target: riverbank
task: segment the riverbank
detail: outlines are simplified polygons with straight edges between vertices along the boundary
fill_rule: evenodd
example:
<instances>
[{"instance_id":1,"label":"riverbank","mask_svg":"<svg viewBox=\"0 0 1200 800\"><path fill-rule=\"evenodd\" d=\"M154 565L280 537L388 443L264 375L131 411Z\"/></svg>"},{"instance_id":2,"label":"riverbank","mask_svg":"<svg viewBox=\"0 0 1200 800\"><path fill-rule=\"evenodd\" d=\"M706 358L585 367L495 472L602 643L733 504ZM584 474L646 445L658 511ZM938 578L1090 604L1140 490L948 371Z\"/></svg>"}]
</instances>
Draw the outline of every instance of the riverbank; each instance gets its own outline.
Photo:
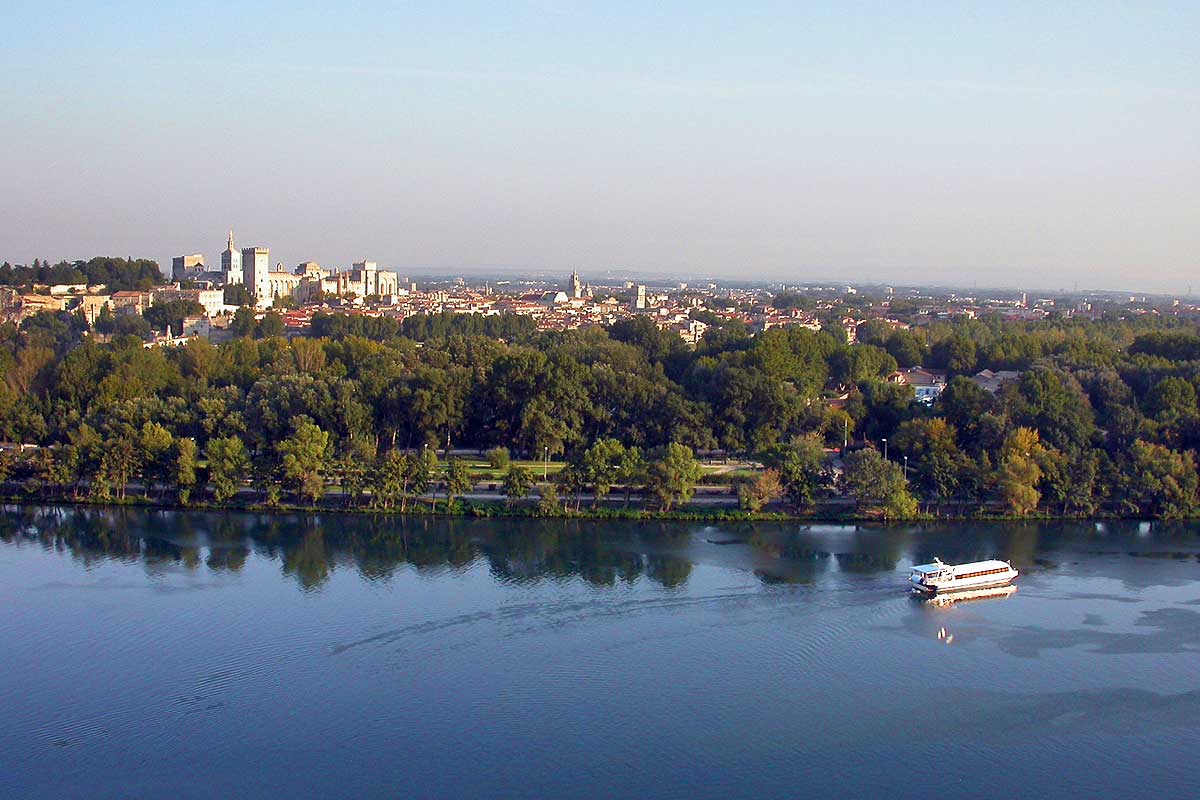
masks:
<instances>
[{"instance_id":1,"label":"riverbank","mask_svg":"<svg viewBox=\"0 0 1200 800\"><path fill-rule=\"evenodd\" d=\"M510 503L503 500L481 499L478 495L451 499L429 495L410 499L404 507L381 508L367 502L353 503L337 491L328 492L322 501L314 504L285 500L267 502L245 490L232 501L220 502L203 497L183 503L167 495L128 494L120 499L36 491L14 492L0 490L0 503L27 505L53 504L86 507L113 507L151 508L196 511L234 511L250 513L337 513L372 516L390 516L551 519L675 521L808 522L826 523L859 522L998 521L1157 520L1161 518L1122 514L1104 508L1086 515L1061 515L1042 513L1019 516L1001 513L992 508L979 508L972 513L924 512L902 517L891 517L855 509L851 498L828 498L818 502L812 509L801 513L778 504L771 508L757 511L741 509L732 504L688 503L669 510L656 509L641 505L626 505L620 499L597 506L589 505L590 497L582 498L577 508L573 496L548 509L538 496ZM1194 516L1173 519L1199 519Z\"/></svg>"}]
</instances>

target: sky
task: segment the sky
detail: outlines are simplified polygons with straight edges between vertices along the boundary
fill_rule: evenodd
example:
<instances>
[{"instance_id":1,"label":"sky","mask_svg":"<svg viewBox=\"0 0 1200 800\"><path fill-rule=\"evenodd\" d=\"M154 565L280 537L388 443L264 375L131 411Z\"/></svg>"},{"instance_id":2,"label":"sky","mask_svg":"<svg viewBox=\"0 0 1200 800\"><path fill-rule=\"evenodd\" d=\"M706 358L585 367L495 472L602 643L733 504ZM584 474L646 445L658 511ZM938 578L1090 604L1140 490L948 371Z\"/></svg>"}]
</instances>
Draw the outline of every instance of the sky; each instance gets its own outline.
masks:
<instances>
[{"instance_id":1,"label":"sky","mask_svg":"<svg viewBox=\"0 0 1200 800\"><path fill-rule=\"evenodd\" d=\"M266 246L287 267L308 259L339 267L368 257L402 272L609 270L766 280L971 284L1036 288L1108 288L1200 293L1200 2L709 2L436 1L373 3L69 2L6 0L0 14L0 259L18 263L119 254L152 258L169 267L170 256L199 251L215 263L231 227L240 246Z\"/></svg>"}]
</instances>

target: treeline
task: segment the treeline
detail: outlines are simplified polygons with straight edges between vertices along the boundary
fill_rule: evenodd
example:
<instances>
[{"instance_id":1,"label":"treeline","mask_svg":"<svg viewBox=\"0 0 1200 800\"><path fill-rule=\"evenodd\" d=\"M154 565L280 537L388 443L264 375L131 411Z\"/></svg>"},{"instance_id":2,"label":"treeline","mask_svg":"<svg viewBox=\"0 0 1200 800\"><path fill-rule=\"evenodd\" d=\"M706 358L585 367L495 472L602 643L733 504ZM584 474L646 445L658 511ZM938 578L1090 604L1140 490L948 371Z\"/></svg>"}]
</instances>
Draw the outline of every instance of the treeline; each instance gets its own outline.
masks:
<instances>
[{"instance_id":1,"label":"treeline","mask_svg":"<svg viewBox=\"0 0 1200 800\"><path fill-rule=\"evenodd\" d=\"M146 290L166 281L156 261L145 259L106 257L96 257L86 261L62 262L52 265L37 259L29 266L15 265L5 262L0 267L0 285L15 286L29 286L35 284L73 284L104 285L111 291Z\"/></svg>"},{"instance_id":2,"label":"treeline","mask_svg":"<svg viewBox=\"0 0 1200 800\"><path fill-rule=\"evenodd\" d=\"M61 487L107 486L113 494L141 476L155 485L181 484L179 470L207 468L188 480L224 492L248 480L266 496L283 491L312 497L332 474L361 467L371 479L391 468L401 485L395 502L415 495L410 483L423 469L410 460L428 449L505 447L526 457L564 456L571 462L559 490L577 498L603 482L647 488L665 508L686 499L692 452L717 448L757 458L769 468L743 487L743 504L751 510L780 502L802 511L832 493L848 493L866 511L906 517L919 511L970 513L991 502L1016 513L1091 514L1097 511L1167 517L1196 513L1200 336L1194 326L1158 319L1017 323L971 320L893 331L872 323L860 332L867 343L848 346L833 330L777 329L752 337L737 323L713 327L694 350L644 317L576 332L538 333L525 318L415 317L401 323L354 316L318 316L311 337L288 340L246 322L238 339L218 347L199 339L179 348L144 348L139 337L116 332L110 344L97 344L73 316L43 314L0 330L0 433L5 441L43 445L43 464L18 466L18 476ZM918 359L950 369L951 383L933 407L914 402L912 388L886 380L914 347ZM992 396L966 377L981 368L1020 370L1021 376ZM449 467L428 465L434 482L446 488ZM847 441L852 445L838 461L827 454ZM678 466L654 478L654 463ZM233 481L219 490L214 474Z\"/></svg>"}]
</instances>

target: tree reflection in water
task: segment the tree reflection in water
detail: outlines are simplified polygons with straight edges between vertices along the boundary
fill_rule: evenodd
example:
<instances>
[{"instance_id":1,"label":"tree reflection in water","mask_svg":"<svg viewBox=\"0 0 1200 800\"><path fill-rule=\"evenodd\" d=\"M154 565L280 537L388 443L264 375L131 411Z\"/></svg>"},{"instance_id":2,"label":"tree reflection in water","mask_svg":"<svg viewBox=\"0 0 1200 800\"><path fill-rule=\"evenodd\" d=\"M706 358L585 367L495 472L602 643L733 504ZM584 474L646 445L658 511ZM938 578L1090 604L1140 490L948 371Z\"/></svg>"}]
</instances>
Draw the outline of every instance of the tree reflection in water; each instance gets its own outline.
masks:
<instances>
[{"instance_id":1,"label":"tree reflection in water","mask_svg":"<svg viewBox=\"0 0 1200 800\"><path fill-rule=\"evenodd\" d=\"M771 524L729 523L718 527L669 522L621 522L590 520L483 519L323 514L268 514L186 511L117 507L7 506L0 509L0 541L31 543L68 554L86 565L109 560L141 563L152 574L177 569L238 573L253 555L274 561L306 591L319 591L337 570L353 569L365 581L386 582L403 569L430 572L486 568L497 582L511 584L578 579L600 588L631 584L643 578L667 588L683 587L691 580L696 559L743 567L767 584L814 584L836 573L859 575L903 571L909 563L927 563L936 555L952 563L998 557L1026 566L1053 563L1055 551L1104 546L1136 556L1141 548L1150 556L1177 539L1184 558L1193 557L1184 544L1193 541L1196 527L1185 524L1155 524L1152 540L1139 524L1118 522L946 524L912 526Z\"/></svg>"},{"instance_id":2,"label":"tree reflection in water","mask_svg":"<svg viewBox=\"0 0 1200 800\"><path fill-rule=\"evenodd\" d=\"M294 578L305 591L319 591L338 568L353 568L365 581L385 582L405 566L421 571L462 570L484 563L498 582L519 583L578 578L600 588L647 578L669 589L685 585L692 572L692 562L672 551L690 540L686 527L666 524L624 525L581 521L511 519L489 520L351 515L250 514L119 508L12 506L0 512L0 540L35 541L48 548L67 551L85 564L110 559L141 562L147 571L156 572L178 567L237 573L252 554L279 562L283 573Z\"/></svg>"}]
</instances>

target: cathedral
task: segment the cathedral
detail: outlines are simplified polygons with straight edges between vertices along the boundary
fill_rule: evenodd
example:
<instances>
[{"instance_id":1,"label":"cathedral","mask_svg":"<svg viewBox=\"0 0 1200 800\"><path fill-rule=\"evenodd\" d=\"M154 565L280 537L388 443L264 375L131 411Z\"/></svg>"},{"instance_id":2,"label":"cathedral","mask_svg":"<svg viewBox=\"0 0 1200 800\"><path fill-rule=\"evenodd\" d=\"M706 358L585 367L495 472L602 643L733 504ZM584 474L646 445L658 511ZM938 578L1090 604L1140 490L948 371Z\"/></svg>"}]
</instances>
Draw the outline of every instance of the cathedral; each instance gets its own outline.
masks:
<instances>
[{"instance_id":1,"label":"cathedral","mask_svg":"<svg viewBox=\"0 0 1200 800\"><path fill-rule=\"evenodd\" d=\"M569 297L573 299L586 298L591 298L593 294L590 284L583 284L577 270L574 269L569 279L569 285L566 291Z\"/></svg>"}]
</instances>

